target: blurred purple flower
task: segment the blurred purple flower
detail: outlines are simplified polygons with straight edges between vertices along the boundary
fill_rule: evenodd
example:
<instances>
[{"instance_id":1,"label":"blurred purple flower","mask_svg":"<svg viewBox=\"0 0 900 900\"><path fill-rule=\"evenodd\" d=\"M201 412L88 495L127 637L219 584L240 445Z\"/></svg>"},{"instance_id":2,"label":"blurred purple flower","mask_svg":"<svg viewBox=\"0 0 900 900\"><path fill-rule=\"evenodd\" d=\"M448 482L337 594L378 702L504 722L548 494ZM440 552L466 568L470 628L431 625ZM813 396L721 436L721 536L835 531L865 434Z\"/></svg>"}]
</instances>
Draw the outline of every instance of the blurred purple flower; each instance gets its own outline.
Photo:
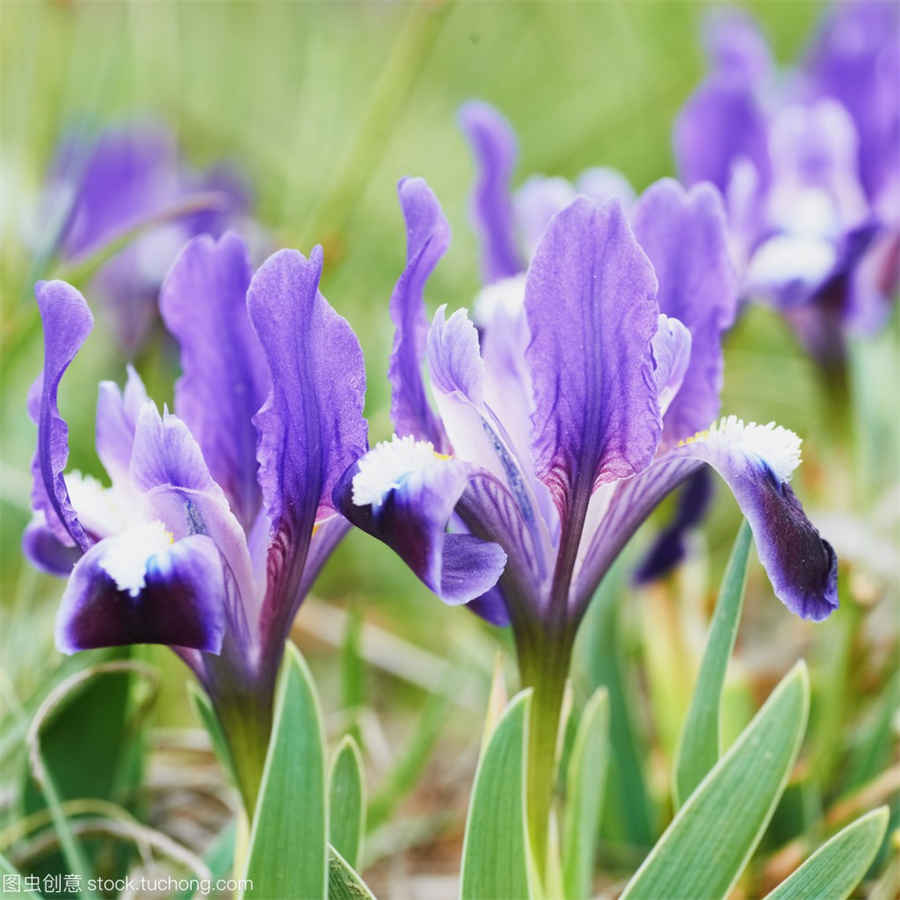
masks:
<instances>
[{"instance_id":1,"label":"blurred purple flower","mask_svg":"<svg viewBox=\"0 0 900 900\"><path fill-rule=\"evenodd\" d=\"M479 333L464 309L449 316L441 306L426 333L422 285L449 243L449 229L434 195L422 179L408 179L398 186L408 233L407 265L390 302L397 331L391 365L395 438L370 450L345 473L335 489L335 505L354 523L394 548L428 587L450 603L472 602L492 622L512 622L520 652L528 657L551 641L570 642L594 590L626 542L666 494L708 463L728 483L753 530L762 561L779 598L799 616L822 620L837 606L835 554L805 516L788 482L799 461L799 438L783 428L744 423L730 416L716 424L722 376L721 334L734 318L736 281L727 249L724 213L716 190L706 185L686 193L673 181L657 182L638 200L630 226L617 200L601 205L581 196L550 220L523 282L504 279L480 297ZM426 358L437 415L430 408L420 370Z\"/></svg>"},{"instance_id":2,"label":"blurred purple flower","mask_svg":"<svg viewBox=\"0 0 900 900\"><path fill-rule=\"evenodd\" d=\"M112 382L100 383L96 431L97 452L112 483L107 487L74 471L63 475L68 455L67 425L56 407L58 382L91 330L93 318L82 296L64 281L38 283L36 293L44 325L45 367L29 397L29 412L38 425L38 444L33 465L33 519L24 536L24 551L37 567L69 578L57 619L57 644L63 652L130 643L167 643L192 668L211 696L230 740L255 742L258 759L247 762L245 797L254 795L266 747L275 677L293 619L323 562L350 525L332 507L332 490L339 475L366 450L366 423L362 416L365 376L361 349L351 329L318 291L323 252L317 247L307 260L297 251L280 250L252 274L245 244L229 232L218 241L204 235L191 241L177 258L161 290L161 310L166 326L180 344L183 373L175 388L175 414L160 413L132 368L123 392Z\"/></svg>"},{"instance_id":3,"label":"blurred purple flower","mask_svg":"<svg viewBox=\"0 0 900 900\"><path fill-rule=\"evenodd\" d=\"M721 12L708 22L706 43L712 71L686 104L675 125L674 142L681 175L688 184L711 180L726 196L734 247L743 275L742 296L769 299L781 309L807 348L824 365L843 358L847 333L873 333L884 323L900 282L900 104L896 101L900 74L900 6L883 0L860 0L836 5L828 14L803 64L787 78L778 78L764 38L744 12Z\"/></svg>"},{"instance_id":4,"label":"blurred purple flower","mask_svg":"<svg viewBox=\"0 0 900 900\"><path fill-rule=\"evenodd\" d=\"M138 349L156 318L160 285L179 251L192 236L207 233L216 238L248 212L251 202L250 188L238 172L220 163L203 173L192 172L179 158L173 136L161 126L143 124L106 130L97 136L71 135L62 142L49 174L39 214L39 228L52 231L56 252L66 261L77 264L141 226L152 224L98 271L90 290L106 304L117 336L127 356Z\"/></svg>"}]
</instances>

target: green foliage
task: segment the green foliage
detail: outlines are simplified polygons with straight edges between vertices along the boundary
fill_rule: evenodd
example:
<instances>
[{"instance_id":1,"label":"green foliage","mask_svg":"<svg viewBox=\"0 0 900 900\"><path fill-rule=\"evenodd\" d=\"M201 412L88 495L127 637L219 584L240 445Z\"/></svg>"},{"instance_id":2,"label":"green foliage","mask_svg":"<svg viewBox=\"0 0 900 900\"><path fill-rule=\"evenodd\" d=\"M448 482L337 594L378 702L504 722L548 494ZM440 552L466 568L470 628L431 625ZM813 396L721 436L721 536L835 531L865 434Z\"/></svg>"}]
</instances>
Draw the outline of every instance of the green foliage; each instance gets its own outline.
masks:
<instances>
[{"instance_id":1,"label":"green foliage","mask_svg":"<svg viewBox=\"0 0 900 900\"><path fill-rule=\"evenodd\" d=\"M334 756L329 778L329 806L330 842L332 846L349 865L355 867L359 861L365 829L365 786L362 760L356 742L348 735L343 739Z\"/></svg>"},{"instance_id":2,"label":"green foliage","mask_svg":"<svg viewBox=\"0 0 900 900\"><path fill-rule=\"evenodd\" d=\"M374 896L358 874L334 847L329 847L328 885L328 900L375 900Z\"/></svg>"},{"instance_id":3,"label":"green foliage","mask_svg":"<svg viewBox=\"0 0 900 900\"><path fill-rule=\"evenodd\" d=\"M253 885L244 894L246 900L284 897L323 898L327 896L328 857L327 852L328 819L325 754L321 715L314 685L305 662L298 651L288 643L277 690L273 728L250 835L246 877Z\"/></svg>"},{"instance_id":4,"label":"green foliage","mask_svg":"<svg viewBox=\"0 0 900 900\"><path fill-rule=\"evenodd\" d=\"M208 696L203 689L192 680L188 684L188 695L196 713L208 734L210 738L214 752L224 770L232 779L236 780L234 764L224 731L217 715Z\"/></svg>"},{"instance_id":5,"label":"green foliage","mask_svg":"<svg viewBox=\"0 0 900 900\"><path fill-rule=\"evenodd\" d=\"M724 898L738 878L757 845L783 791L798 753L808 716L809 684L806 666L801 661L785 677L739 738L690 796L626 888L622 900L657 900L661 897Z\"/></svg>"},{"instance_id":6,"label":"green foliage","mask_svg":"<svg viewBox=\"0 0 900 900\"><path fill-rule=\"evenodd\" d=\"M820 848L793 873L767 896L766 900L803 900L807 898L827 896L831 900L845 900L857 885L872 862L884 837L888 822L888 808L882 807L861 817L838 833Z\"/></svg>"},{"instance_id":7,"label":"green foliage","mask_svg":"<svg viewBox=\"0 0 900 900\"><path fill-rule=\"evenodd\" d=\"M532 691L526 690L514 697L499 721L479 761L470 800L463 848L461 878L461 899L466 900L506 897L527 899L534 895L531 883L525 809L525 783L527 736Z\"/></svg>"},{"instance_id":8,"label":"green foliage","mask_svg":"<svg viewBox=\"0 0 900 900\"><path fill-rule=\"evenodd\" d=\"M689 796L718 759L721 751L720 722L720 706L727 668L738 630L742 608L747 565L752 535L749 525L744 521L737 536L722 584L690 707L684 722L676 758L674 788L676 807Z\"/></svg>"},{"instance_id":9,"label":"green foliage","mask_svg":"<svg viewBox=\"0 0 900 900\"><path fill-rule=\"evenodd\" d=\"M568 764L563 853L563 872L565 895L570 900L577 900L590 896L593 873L597 833L600 822L608 756L609 707L607 691L601 687L595 693L583 711Z\"/></svg>"}]
</instances>

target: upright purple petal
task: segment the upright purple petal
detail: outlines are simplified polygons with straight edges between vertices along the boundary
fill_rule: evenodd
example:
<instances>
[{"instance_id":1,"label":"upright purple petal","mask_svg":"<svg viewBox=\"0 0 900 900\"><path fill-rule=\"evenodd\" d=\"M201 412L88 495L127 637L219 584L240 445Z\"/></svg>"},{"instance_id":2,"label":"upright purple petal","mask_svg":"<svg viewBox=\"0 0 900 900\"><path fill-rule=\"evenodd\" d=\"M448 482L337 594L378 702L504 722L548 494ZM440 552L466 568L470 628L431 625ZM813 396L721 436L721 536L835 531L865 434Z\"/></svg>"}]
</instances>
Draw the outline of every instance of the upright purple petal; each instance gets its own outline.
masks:
<instances>
[{"instance_id":1,"label":"upright purple petal","mask_svg":"<svg viewBox=\"0 0 900 900\"><path fill-rule=\"evenodd\" d=\"M834 4L810 53L806 69L812 95L837 99L848 111L853 119L860 139L858 151L859 170L870 199L876 198L900 163L900 105L897 101L897 85L900 80L900 9L893 0L860 0Z\"/></svg>"},{"instance_id":2,"label":"upright purple petal","mask_svg":"<svg viewBox=\"0 0 900 900\"><path fill-rule=\"evenodd\" d=\"M94 545L76 564L68 583L57 615L56 640L58 648L65 653L94 648L142 643L155 643L219 653L225 632L224 593L221 562L215 545L207 536L195 535L173 543L151 525L115 537L105 539Z\"/></svg>"},{"instance_id":3,"label":"upright purple petal","mask_svg":"<svg viewBox=\"0 0 900 900\"><path fill-rule=\"evenodd\" d=\"M650 463L660 438L661 424L654 383L651 341L657 327L656 280L651 266L634 237L617 203L601 207L582 197L552 220L538 249L527 276L525 305L532 337L527 352L534 387L533 448L538 477L549 487L564 523L571 513L579 530L591 491L601 482L633 475Z\"/></svg>"},{"instance_id":4,"label":"upright purple petal","mask_svg":"<svg viewBox=\"0 0 900 900\"><path fill-rule=\"evenodd\" d=\"M427 327L424 300L425 283L450 243L450 228L436 197L423 179L411 178L399 181L398 192L407 228L407 264L396 285L390 301L390 313L395 329L389 372L391 387L391 415L396 433L429 440L438 448L444 445L443 431L429 405L422 373L426 329Z\"/></svg>"},{"instance_id":5,"label":"upright purple petal","mask_svg":"<svg viewBox=\"0 0 900 900\"><path fill-rule=\"evenodd\" d=\"M282 250L270 257L253 276L248 295L249 315L265 352L273 380L270 393L255 420L260 436L258 454L263 502L270 525L268 580L264 626L281 639L303 597L298 593L315 520L333 513L332 488L351 463L367 450L367 426L362 414L365 389L365 372L361 348L349 324L332 309L318 290L322 266L322 250L316 247L307 261L298 251Z\"/></svg>"},{"instance_id":6,"label":"upright purple petal","mask_svg":"<svg viewBox=\"0 0 900 900\"><path fill-rule=\"evenodd\" d=\"M390 546L431 590L449 604L464 604L476 599L493 587L503 570L507 556L498 545L465 533L448 533L447 528L455 507L466 486L473 467L459 460L438 455L431 444L407 436L377 445L347 470L335 489L335 502L352 523Z\"/></svg>"},{"instance_id":7,"label":"upright purple petal","mask_svg":"<svg viewBox=\"0 0 900 900\"><path fill-rule=\"evenodd\" d=\"M69 258L79 258L108 243L159 212L173 201L177 193L177 155L171 135L156 126L138 125L107 132L94 145L86 162L78 171L67 171L67 177L75 177L75 199L63 242L63 254Z\"/></svg>"},{"instance_id":8,"label":"upright purple petal","mask_svg":"<svg viewBox=\"0 0 900 900\"><path fill-rule=\"evenodd\" d=\"M230 232L217 241L205 235L192 240L177 259L163 285L160 297L160 309L167 327L180 343L182 374L175 387L175 408L201 447L213 479L223 488L239 521L248 529L259 511L261 494L257 477L257 435L252 419L263 403L269 384L269 374L261 347L248 318L246 297L252 273L246 247L240 238Z\"/></svg>"},{"instance_id":9,"label":"upright purple petal","mask_svg":"<svg viewBox=\"0 0 900 900\"><path fill-rule=\"evenodd\" d=\"M143 406L149 400L142 379L130 364L127 368L127 382L123 391L114 382L104 381L99 384L96 418L95 439L97 453L112 481L121 483L128 475L137 420Z\"/></svg>"},{"instance_id":10,"label":"upright purple petal","mask_svg":"<svg viewBox=\"0 0 900 900\"><path fill-rule=\"evenodd\" d=\"M743 162L753 166L758 190L764 192L770 183L771 175L766 116L752 87L740 79L713 76L705 81L689 99L679 114L674 131L674 150L681 179L689 185L709 180L725 194L728 190L737 164Z\"/></svg>"},{"instance_id":11,"label":"upright purple petal","mask_svg":"<svg viewBox=\"0 0 900 900\"><path fill-rule=\"evenodd\" d=\"M93 317L84 299L76 289L61 281L37 282L35 293L43 324L44 336L44 360L43 373L33 385L28 398L29 414L38 426L38 443L32 466L32 507L45 515L47 526L57 539L66 544L72 542L84 552L91 544L71 504L63 473L68 459L68 427L58 410L57 393L60 380L93 327Z\"/></svg>"},{"instance_id":12,"label":"upright purple petal","mask_svg":"<svg viewBox=\"0 0 900 900\"><path fill-rule=\"evenodd\" d=\"M560 176L551 177L540 175L533 175L528 177L515 194L514 203L516 224L521 243L529 257L533 255L549 223L555 215L572 203L579 193L569 180Z\"/></svg>"},{"instance_id":13,"label":"upright purple petal","mask_svg":"<svg viewBox=\"0 0 900 900\"><path fill-rule=\"evenodd\" d=\"M507 121L496 109L483 101L469 101L461 107L459 114L460 125L470 143L478 169L478 178L472 199L471 216L482 243L482 260L484 281L488 283L517 274L523 267L516 247L510 182L517 155L515 134Z\"/></svg>"},{"instance_id":14,"label":"upright purple petal","mask_svg":"<svg viewBox=\"0 0 900 900\"><path fill-rule=\"evenodd\" d=\"M712 69L718 73L746 80L752 84L772 74L773 62L768 43L751 17L742 10L726 8L715 10L704 23L704 42Z\"/></svg>"},{"instance_id":15,"label":"upright purple petal","mask_svg":"<svg viewBox=\"0 0 900 900\"><path fill-rule=\"evenodd\" d=\"M664 441L674 444L708 426L718 414L723 375L722 334L733 322L736 313L738 281L729 253L725 215L719 195L711 185L700 185L686 193L674 180L663 179L646 190L637 205L633 221L635 235L652 263L659 282L658 303L661 313L678 319L691 333L690 362L679 389L664 415Z\"/></svg>"}]
</instances>

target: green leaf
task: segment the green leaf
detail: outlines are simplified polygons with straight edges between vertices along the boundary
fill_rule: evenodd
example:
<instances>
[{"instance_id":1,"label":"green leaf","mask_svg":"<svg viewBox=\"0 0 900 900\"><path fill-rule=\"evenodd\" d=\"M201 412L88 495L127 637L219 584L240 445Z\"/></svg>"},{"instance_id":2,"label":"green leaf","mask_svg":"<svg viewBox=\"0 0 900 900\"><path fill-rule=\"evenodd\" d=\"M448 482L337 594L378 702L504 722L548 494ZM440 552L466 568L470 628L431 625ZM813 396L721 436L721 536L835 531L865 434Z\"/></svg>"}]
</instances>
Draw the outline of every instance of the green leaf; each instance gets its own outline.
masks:
<instances>
[{"instance_id":1,"label":"green leaf","mask_svg":"<svg viewBox=\"0 0 900 900\"><path fill-rule=\"evenodd\" d=\"M588 609L577 636L573 660L574 679L582 697L590 697L598 687L605 686L609 694L610 730L610 755L603 825L603 835L642 847L651 847L657 833L654 825L655 815L643 768L643 761L649 754L633 716L632 687L623 651L624 644L619 613L624 592L623 585L633 566L627 554L621 556L604 578Z\"/></svg>"},{"instance_id":2,"label":"green leaf","mask_svg":"<svg viewBox=\"0 0 900 900\"><path fill-rule=\"evenodd\" d=\"M529 872L525 809L526 748L531 694L530 688L514 697L501 718L479 761L469 806L462 856L461 900L480 900L503 897L530 898L532 894Z\"/></svg>"},{"instance_id":3,"label":"green leaf","mask_svg":"<svg viewBox=\"0 0 900 900\"><path fill-rule=\"evenodd\" d=\"M580 720L567 771L567 780L563 872L565 896L573 900L590 896L598 831L602 807L608 755L609 706L607 691L601 687L595 693L585 708Z\"/></svg>"},{"instance_id":4,"label":"green leaf","mask_svg":"<svg viewBox=\"0 0 900 900\"><path fill-rule=\"evenodd\" d=\"M233 869L236 841L237 823L235 819L231 819L221 830L214 839L204 855L204 860L209 868L213 878L227 878ZM197 894L197 890L187 889L176 895L176 900L189 900Z\"/></svg>"},{"instance_id":5,"label":"green leaf","mask_svg":"<svg viewBox=\"0 0 900 900\"><path fill-rule=\"evenodd\" d=\"M328 900L375 900L374 896L358 874L334 847L329 847L328 887Z\"/></svg>"},{"instance_id":6,"label":"green leaf","mask_svg":"<svg viewBox=\"0 0 900 900\"><path fill-rule=\"evenodd\" d=\"M785 677L735 743L719 761L685 803L626 888L621 898L657 900L662 897L681 896L701 900L726 897L755 849L785 788L805 731L809 706L809 680L805 664L801 661Z\"/></svg>"},{"instance_id":7,"label":"green leaf","mask_svg":"<svg viewBox=\"0 0 900 900\"><path fill-rule=\"evenodd\" d=\"M720 735L720 706L727 668L736 637L741 615L747 566L752 534L746 519L741 526L734 544L715 609L704 654L691 703L684 724L676 757L674 787L676 808L680 806L715 764L721 752Z\"/></svg>"},{"instance_id":8,"label":"green leaf","mask_svg":"<svg viewBox=\"0 0 900 900\"><path fill-rule=\"evenodd\" d=\"M236 777L233 760L223 728L208 696L202 688L194 682L188 682L188 695L196 713L208 734L215 754L225 771L236 781Z\"/></svg>"},{"instance_id":9,"label":"green leaf","mask_svg":"<svg viewBox=\"0 0 900 900\"><path fill-rule=\"evenodd\" d=\"M332 765L329 781L329 805L330 843L352 867L358 866L364 831L365 807L365 786L362 759L356 743L351 736L346 735L338 747Z\"/></svg>"},{"instance_id":10,"label":"green leaf","mask_svg":"<svg viewBox=\"0 0 900 900\"><path fill-rule=\"evenodd\" d=\"M310 900L327 897L327 818L325 751L322 734L322 719L313 681L305 662L297 649L288 642L277 691L273 727L249 839L248 860L245 877L253 885L244 892L244 898L300 897Z\"/></svg>"},{"instance_id":11,"label":"green leaf","mask_svg":"<svg viewBox=\"0 0 900 900\"><path fill-rule=\"evenodd\" d=\"M766 900L802 900L806 898L827 896L831 900L845 900L862 879L874 859L884 837L889 817L888 808L883 806L861 817L839 832L820 848L783 882L766 896Z\"/></svg>"}]
</instances>

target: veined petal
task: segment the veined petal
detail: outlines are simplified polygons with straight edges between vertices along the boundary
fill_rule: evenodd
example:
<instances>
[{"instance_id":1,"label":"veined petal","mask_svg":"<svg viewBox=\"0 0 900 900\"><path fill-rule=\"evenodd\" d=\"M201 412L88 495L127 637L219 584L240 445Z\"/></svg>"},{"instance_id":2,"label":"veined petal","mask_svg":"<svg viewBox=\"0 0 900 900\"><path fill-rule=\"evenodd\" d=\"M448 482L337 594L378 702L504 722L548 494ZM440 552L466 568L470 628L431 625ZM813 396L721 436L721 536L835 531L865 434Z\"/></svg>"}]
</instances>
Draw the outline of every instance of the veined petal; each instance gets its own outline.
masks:
<instances>
[{"instance_id":1,"label":"veined petal","mask_svg":"<svg viewBox=\"0 0 900 900\"><path fill-rule=\"evenodd\" d=\"M480 355L476 330L463 309L457 311L447 320L442 306L435 315L428 337L428 355L432 386L441 417L457 458L472 463L490 473L506 490L518 510L520 520L529 533L532 550L530 561L539 578L544 578L549 564L549 530L538 495L539 486L530 459L523 461L503 423L503 418L487 405L485 395L485 367ZM490 539L504 543L502 532L491 532Z\"/></svg>"},{"instance_id":2,"label":"veined petal","mask_svg":"<svg viewBox=\"0 0 900 900\"><path fill-rule=\"evenodd\" d=\"M657 327L656 280L651 266L635 239L617 203L601 207L581 197L551 221L528 272L525 305L532 339L526 353L533 380L535 411L532 417L533 449L538 477L549 487L564 524L576 501L582 518L591 492L601 482L633 475L651 462L660 437L661 425L653 376L651 341ZM580 531L581 520L570 525Z\"/></svg>"},{"instance_id":3,"label":"veined petal","mask_svg":"<svg viewBox=\"0 0 900 900\"><path fill-rule=\"evenodd\" d=\"M679 114L674 131L674 150L681 179L689 185L710 180L721 192L726 193L738 164L745 161L751 163L757 175L757 188L763 193L768 187L771 177L766 117L752 87L742 79L713 76L707 79L689 99Z\"/></svg>"},{"instance_id":4,"label":"veined petal","mask_svg":"<svg viewBox=\"0 0 900 900\"><path fill-rule=\"evenodd\" d=\"M506 562L506 555L498 545L481 540L469 534L447 533L447 527L455 507L467 484L471 467L459 460L438 455L429 442L394 436L393 441L380 443L348 469L335 489L335 503L352 523L390 546L428 587L446 602L454 605L467 603L485 593L496 583Z\"/></svg>"},{"instance_id":5,"label":"veined petal","mask_svg":"<svg viewBox=\"0 0 900 900\"><path fill-rule=\"evenodd\" d=\"M211 475L227 494L233 510L246 529L254 520L262 500L257 476L257 435L252 419L262 404L269 386L269 375L261 347L248 318L246 296L252 274L246 246L238 236L230 232L217 241L204 234L187 244L170 270L160 293L160 309L167 328L180 343L183 374L174 388L176 410L198 442Z\"/></svg>"},{"instance_id":6,"label":"veined petal","mask_svg":"<svg viewBox=\"0 0 900 900\"><path fill-rule=\"evenodd\" d=\"M610 564L632 534L665 495L705 463L711 465L729 485L754 534L758 555L780 600L800 617L816 620L825 619L837 606L837 560L832 546L822 538L807 517L787 481L799 461L800 440L791 431L771 425L746 424L730 416L702 434L666 452L637 477L616 483L606 514L589 542L570 602L582 610Z\"/></svg>"},{"instance_id":7,"label":"veined petal","mask_svg":"<svg viewBox=\"0 0 900 900\"><path fill-rule=\"evenodd\" d=\"M95 428L97 453L113 483L120 483L127 480L137 419L142 407L149 399L142 381L135 369L129 364L127 368L127 380L124 390L120 390L117 384L111 381L102 381L99 386Z\"/></svg>"},{"instance_id":8,"label":"veined petal","mask_svg":"<svg viewBox=\"0 0 900 900\"><path fill-rule=\"evenodd\" d=\"M443 432L429 405L422 373L426 326L424 288L426 281L449 245L450 228L437 199L423 179L413 178L400 180L398 191L407 229L407 264L396 285L390 301L390 312L395 331L389 369L389 379L391 383L391 416L396 433L432 441L437 447L443 447Z\"/></svg>"},{"instance_id":9,"label":"veined petal","mask_svg":"<svg viewBox=\"0 0 900 900\"><path fill-rule=\"evenodd\" d=\"M686 438L709 425L718 414L723 372L722 333L733 323L737 308L738 279L730 258L724 210L718 192L709 184L700 185L687 192L672 179L663 179L646 190L637 205L633 221L635 235L653 265L659 284L657 299L660 311L679 320L691 333L690 362L679 389L663 417L663 440L670 444Z\"/></svg>"},{"instance_id":10,"label":"veined petal","mask_svg":"<svg viewBox=\"0 0 900 900\"><path fill-rule=\"evenodd\" d=\"M157 643L219 653L225 630L224 588L220 556L214 544L207 536L195 535L173 543L161 523L148 523L115 537L97 542L76 564L62 599L56 626L56 644L62 652L69 653L92 648L140 643Z\"/></svg>"},{"instance_id":11,"label":"veined petal","mask_svg":"<svg viewBox=\"0 0 900 900\"><path fill-rule=\"evenodd\" d=\"M226 608L234 630L241 635L254 620L260 593L255 584L246 535L230 508L224 493L211 477L199 446L183 422L177 417L167 413L161 418L154 404L148 401L142 409L137 422L131 465L131 481L152 515L163 522L177 540L195 534L207 535L214 542L226 566L228 597L232 597L231 587L233 582L239 596Z\"/></svg>"},{"instance_id":12,"label":"veined petal","mask_svg":"<svg viewBox=\"0 0 900 900\"><path fill-rule=\"evenodd\" d=\"M496 109L483 101L470 101L462 106L459 113L460 125L472 148L478 170L478 180L472 197L471 212L473 223L481 239L484 281L488 283L517 274L523 267L516 249L512 202L510 194L510 180L515 164L517 152L515 135L509 123Z\"/></svg>"},{"instance_id":13,"label":"veined petal","mask_svg":"<svg viewBox=\"0 0 900 900\"><path fill-rule=\"evenodd\" d=\"M82 295L74 288L62 281L37 282L35 292L44 328L44 361L43 372L33 385L28 398L29 414L38 426L38 443L32 466L33 485L31 498L33 508L44 514L47 526L58 540L66 544L73 543L85 552L91 543L83 528L71 503L63 474L68 457L68 427L58 410L57 393L60 380L93 327L93 317Z\"/></svg>"},{"instance_id":14,"label":"veined petal","mask_svg":"<svg viewBox=\"0 0 900 900\"><path fill-rule=\"evenodd\" d=\"M365 372L361 348L349 324L333 310L318 290L322 266L322 250L316 247L307 261L298 251L282 250L270 257L255 274L248 293L249 315L265 352L272 377L270 394L254 420L260 435L258 454L263 503L269 521L268 586L263 626L281 642L303 596L298 594L315 520L333 515L332 488L347 467L367 450L367 426L362 414L365 390Z\"/></svg>"}]
</instances>

